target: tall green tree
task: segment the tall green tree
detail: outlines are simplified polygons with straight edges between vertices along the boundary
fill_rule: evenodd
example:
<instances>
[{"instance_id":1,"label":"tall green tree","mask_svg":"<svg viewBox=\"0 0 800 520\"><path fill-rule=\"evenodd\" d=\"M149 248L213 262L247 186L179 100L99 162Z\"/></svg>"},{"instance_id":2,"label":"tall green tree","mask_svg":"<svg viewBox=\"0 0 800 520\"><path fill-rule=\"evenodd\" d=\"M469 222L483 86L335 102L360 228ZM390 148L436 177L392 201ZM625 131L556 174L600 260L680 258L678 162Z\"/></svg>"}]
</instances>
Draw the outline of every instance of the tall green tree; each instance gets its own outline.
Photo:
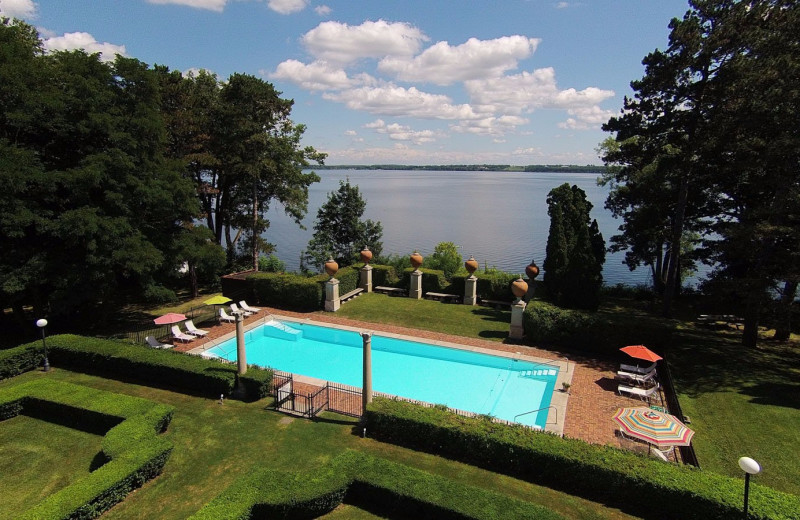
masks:
<instances>
[{"instance_id":1,"label":"tall green tree","mask_svg":"<svg viewBox=\"0 0 800 520\"><path fill-rule=\"evenodd\" d=\"M551 190L547 197L548 213L552 219L546 249L546 257L543 264L545 272L543 280L549 298L558 305L573 308L596 309L599 304L599 292L602 286L602 266L605 260L605 243L595 220L590 222L591 203L587 200L585 192L576 186L566 183Z\"/></svg>"},{"instance_id":2,"label":"tall green tree","mask_svg":"<svg viewBox=\"0 0 800 520\"><path fill-rule=\"evenodd\" d=\"M79 51L43 54L36 33L21 22L0 22L0 85L27 86L0 101L0 182L5 188L0 194L0 295L21 316L23 306L32 306L36 315L71 315L114 297L119 291L140 292L174 262L169 253L183 223L196 216L198 206L192 183L164 158L166 130L160 115L158 82L150 69L138 60L119 57L111 64L101 62L98 56Z\"/></svg>"},{"instance_id":3,"label":"tall green tree","mask_svg":"<svg viewBox=\"0 0 800 520\"><path fill-rule=\"evenodd\" d=\"M376 257L382 253L382 225L369 219L361 221L367 202L362 197L358 186L351 185L349 180L340 182L340 188L335 192L329 193L327 201L319 208L314 227L314 234L303 254L303 264L319 269L329 257L333 257L341 266L350 265L358 260L359 253L364 246L368 246Z\"/></svg>"}]
</instances>

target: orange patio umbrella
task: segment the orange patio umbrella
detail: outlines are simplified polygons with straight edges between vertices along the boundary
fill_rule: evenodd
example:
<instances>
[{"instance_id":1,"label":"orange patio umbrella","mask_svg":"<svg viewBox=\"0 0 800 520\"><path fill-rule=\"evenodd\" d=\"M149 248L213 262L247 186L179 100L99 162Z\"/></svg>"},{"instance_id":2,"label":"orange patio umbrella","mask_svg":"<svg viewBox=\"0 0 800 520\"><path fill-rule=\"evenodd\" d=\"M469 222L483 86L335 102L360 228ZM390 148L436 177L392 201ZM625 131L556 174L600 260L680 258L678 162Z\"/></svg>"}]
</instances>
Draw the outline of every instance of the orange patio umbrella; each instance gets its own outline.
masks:
<instances>
[{"instance_id":1,"label":"orange patio umbrella","mask_svg":"<svg viewBox=\"0 0 800 520\"><path fill-rule=\"evenodd\" d=\"M655 362L664 359L643 345L630 345L620 349L621 351L634 358L652 362Z\"/></svg>"}]
</instances>

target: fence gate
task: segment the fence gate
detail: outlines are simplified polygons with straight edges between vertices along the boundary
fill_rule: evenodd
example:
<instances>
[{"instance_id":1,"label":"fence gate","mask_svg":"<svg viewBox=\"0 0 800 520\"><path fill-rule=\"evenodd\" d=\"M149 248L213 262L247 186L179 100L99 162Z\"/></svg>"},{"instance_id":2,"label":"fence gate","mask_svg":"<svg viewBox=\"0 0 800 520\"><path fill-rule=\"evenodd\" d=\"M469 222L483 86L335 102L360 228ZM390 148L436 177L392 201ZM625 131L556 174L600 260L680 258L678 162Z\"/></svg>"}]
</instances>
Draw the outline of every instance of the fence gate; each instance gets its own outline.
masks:
<instances>
[{"instance_id":1,"label":"fence gate","mask_svg":"<svg viewBox=\"0 0 800 520\"><path fill-rule=\"evenodd\" d=\"M328 397L328 409L341 414L356 417L362 416L362 391L360 388L329 382L326 386Z\"/></svg>"},{"instance_id":2,"label":"fence gate","mask_svg":"<svg viewBox=\"0 0 800 520\"><path fill-rule=\"evenodd\" d=\"M274 406L276 410L292 414L312 418L325 409L338 413L354 417L360 417L362 409L362 396L361 389L335 383L328 383L323 387L311 393L295 392L292 374L275 371L275 383L273 387Z\"/></svg>"}]
</instances>

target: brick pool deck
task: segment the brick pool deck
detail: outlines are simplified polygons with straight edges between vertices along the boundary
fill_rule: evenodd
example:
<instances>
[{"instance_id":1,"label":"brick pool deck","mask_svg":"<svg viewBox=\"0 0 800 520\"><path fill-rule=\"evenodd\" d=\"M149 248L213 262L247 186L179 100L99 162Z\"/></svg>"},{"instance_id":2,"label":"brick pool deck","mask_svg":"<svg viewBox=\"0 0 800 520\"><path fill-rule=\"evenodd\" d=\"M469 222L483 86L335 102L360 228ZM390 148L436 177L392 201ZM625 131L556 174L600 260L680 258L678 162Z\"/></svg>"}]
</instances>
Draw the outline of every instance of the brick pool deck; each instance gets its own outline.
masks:
<instances>
[{"instance_id":1,"label":"brick pool deck","mask_svg":"<svg viewBox=\"0 0 800 520\"><path fill-rule=\"evenodd\" d=\"M643 402L637 399L618 395L616 391L617 385L614 379L617 368L616 362L579 357L571 357L573 370L569 397L567 403L563 432L565 437L576 438L595 444L607 444L628 449L642 450L642 446L620 438L616 435L617 427L612 418L618 407L642 406ZM245 319L245 327L263 320L267 312L303 320L308 319L319 322L393 334L399 334L429 340L446 342L510 353L517 353L540 358L563 361L564 357L552 352L522 345L510 344L457 336L399 326L358 321L339 317L332 313L300 313L260 306L263 311ZM207 336L185 343L177 342L174 351L188 352L234 332L236 326L230 322L211 326L204 324L202 328L210 332Z\"/></svg>"}]
</instances>

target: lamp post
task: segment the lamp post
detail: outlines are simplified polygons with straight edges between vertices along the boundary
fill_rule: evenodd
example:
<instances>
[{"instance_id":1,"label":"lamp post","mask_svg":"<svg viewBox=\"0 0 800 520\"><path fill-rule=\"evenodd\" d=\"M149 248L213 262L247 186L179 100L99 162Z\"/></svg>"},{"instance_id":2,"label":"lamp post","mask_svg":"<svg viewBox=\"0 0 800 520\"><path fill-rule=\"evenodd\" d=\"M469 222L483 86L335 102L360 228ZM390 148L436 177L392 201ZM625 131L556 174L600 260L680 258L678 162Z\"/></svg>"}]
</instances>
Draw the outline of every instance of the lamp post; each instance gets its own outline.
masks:
<instances>
[{"instance_id":1,"label":"lamp post","mask_svg":"<svg viewBox=\"0 0 800 520\"><path fill-rule=\"evenodd\" d=\"M43 318L36 321L36 325L40 328L41 331L44 353L43 371L48 372L50 368L47 351L45 335L45 328L48 323L46 319Z\"/></svg>"},{"instance_id":2,"label":"lamp post","mask_svg":"<svg viewBox=\"0 0 800 520\"><path fill-rule=\"evenodd\" d=\"M745 473L744 503L743 511L745 520L748 518L748 504L749 486L750 476L760 473L762 468L761 468L760 464L750 457L741 457L738 461L739 466Z\"/></svg>"}]
</instances>

